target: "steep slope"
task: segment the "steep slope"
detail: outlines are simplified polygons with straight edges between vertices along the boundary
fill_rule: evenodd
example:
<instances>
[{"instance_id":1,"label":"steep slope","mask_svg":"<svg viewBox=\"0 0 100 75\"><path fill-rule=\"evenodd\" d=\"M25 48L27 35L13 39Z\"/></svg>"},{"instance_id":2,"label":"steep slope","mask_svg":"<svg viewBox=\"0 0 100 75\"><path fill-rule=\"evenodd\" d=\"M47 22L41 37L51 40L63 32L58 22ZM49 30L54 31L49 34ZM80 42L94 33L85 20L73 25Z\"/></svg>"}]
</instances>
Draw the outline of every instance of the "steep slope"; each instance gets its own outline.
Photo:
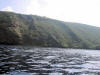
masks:
<instances>
[{"instance_id":1,"label":"steep slope","mask_svg":"<svg viewBox=\"0 0 100 75\"><path fill-rule=\"evenodd\" d=\"M28 15L18 14L10 12L0 12L0 44L13 44L18 45L16 44L25 45L41 46L54 47L60 47L77 48L83 48L96 49L100 49L100 38L99 40L100 34L99 35L100 28L90 26L82 24L76 23L64 22L47 18L45 17L41 17L33 15Z\"/></svg>"},{"instance_id":2,"label":"steep slope","mask_svg":"<svg viewBox=\"0 0 100 75\"><path fill-rule=\"evenodd\" d=\"M100 28L99 27L89 26L85 24L73 23L67 23L67 24L72 31L80 38L81 38L82 41L85 42L88 47L92 49L93 48L100 49L100 35L99 31L100 33Z\"/></svg>"}]
</instances>

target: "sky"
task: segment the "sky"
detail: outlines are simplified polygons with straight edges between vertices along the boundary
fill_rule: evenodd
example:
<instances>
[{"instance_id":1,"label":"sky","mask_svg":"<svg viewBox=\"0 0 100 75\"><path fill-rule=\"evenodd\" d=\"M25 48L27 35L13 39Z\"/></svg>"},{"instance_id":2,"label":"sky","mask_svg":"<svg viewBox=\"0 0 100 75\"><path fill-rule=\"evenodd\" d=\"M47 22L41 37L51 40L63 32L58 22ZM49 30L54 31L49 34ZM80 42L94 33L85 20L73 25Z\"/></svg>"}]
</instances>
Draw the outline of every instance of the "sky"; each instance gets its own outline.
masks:
<instances>
[{"instance_id":1,"label":"sky","mask_svg":"<svg viewBox=\"0 0 100 75\"><path fill-rule=\"evenodd\" d=\"M0 11L9 11L19 13L25 14L29 14L43 16L55 19L64 21L69 22L75 22L87 24L95 26L100 27L100 0L0 0Z\"/></svg>"}]
</instances>

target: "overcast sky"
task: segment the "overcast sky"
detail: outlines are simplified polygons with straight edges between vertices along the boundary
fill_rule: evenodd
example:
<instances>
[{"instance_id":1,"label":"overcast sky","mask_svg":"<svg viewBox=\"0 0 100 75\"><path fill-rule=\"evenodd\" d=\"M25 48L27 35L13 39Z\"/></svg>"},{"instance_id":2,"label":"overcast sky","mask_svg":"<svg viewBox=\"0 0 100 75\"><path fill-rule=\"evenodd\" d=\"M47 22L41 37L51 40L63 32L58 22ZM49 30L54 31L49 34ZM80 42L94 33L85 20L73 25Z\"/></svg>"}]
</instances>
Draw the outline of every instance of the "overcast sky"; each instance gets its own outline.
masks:
<instances>
[{"instance_id":1,"label":"overcast sky","mask_svg":"<svg viewBox=\"0 0 100 75\"><path fill-rule=\"evenodd\" d=\"M75 22L87 24L91 25L98 26L100 27L100 0L0 0L0 10L3 11L11 11L19 13L30 14L44 16L51 18L60 20L68 22Z\"/></svg>"}]
</instances>

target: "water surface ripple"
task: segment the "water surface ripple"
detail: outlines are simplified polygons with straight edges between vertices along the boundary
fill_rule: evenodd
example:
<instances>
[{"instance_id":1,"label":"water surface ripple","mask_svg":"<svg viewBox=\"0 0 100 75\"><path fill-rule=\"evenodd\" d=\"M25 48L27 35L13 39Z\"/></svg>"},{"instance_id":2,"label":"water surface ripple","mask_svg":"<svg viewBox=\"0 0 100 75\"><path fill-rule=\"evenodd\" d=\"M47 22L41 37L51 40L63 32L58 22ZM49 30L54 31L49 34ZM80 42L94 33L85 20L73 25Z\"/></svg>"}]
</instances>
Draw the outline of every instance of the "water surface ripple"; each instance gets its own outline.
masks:
<instances>
[{"instance_id":1,"label":"water surface ripple","mask_svg":"<svg viewBox=\"0 0 100 75\"><path fill-rule=\"evenodd\" d=\"M100 51L98 50L89 50L73 49L56 48L45 48L29 47L13 46L0 46L0 75L100 75Z\"/></svg>"}]
</instances>

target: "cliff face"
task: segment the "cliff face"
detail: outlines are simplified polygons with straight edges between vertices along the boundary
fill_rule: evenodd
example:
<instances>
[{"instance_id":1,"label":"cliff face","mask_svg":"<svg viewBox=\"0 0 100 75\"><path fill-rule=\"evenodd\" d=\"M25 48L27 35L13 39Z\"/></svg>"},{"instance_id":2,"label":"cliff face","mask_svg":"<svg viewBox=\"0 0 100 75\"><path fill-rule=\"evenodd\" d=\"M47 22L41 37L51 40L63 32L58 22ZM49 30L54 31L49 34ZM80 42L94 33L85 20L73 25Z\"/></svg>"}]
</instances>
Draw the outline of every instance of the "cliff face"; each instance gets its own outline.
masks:
<instances>
[{"instance_id":1,"label":"cliff face","mask_svg":"<svg viewBox=\"0 0 100 75\"><path fill-rule=\"evenodd\" d=\"M78 48L85 48L96 49L100 49L100 33L99 35L100 28L90 26L82 24L76 23L64 22L47 18L43 17L41 17L33 15L27 15L19 14L8 12L0 12L0 44L4 44L17 45L28 45L39 46L56 47L61 47Z\"/></svg>"}]
</instances>

